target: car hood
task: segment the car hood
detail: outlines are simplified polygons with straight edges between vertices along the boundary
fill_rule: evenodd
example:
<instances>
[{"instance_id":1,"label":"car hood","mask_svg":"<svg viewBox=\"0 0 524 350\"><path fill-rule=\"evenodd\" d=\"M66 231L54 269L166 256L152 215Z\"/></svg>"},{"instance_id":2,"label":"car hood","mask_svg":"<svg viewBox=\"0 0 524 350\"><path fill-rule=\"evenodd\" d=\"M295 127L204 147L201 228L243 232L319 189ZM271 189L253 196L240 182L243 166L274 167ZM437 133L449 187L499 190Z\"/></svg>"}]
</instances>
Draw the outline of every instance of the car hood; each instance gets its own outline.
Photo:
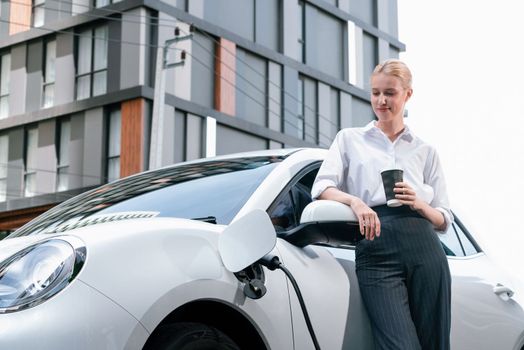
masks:
<instances>
[{"instance_id":1,"label":"car hood","mask_svg":"<svg viewBox=\"0 0 524 350\"><path fill-rule=\"evenodd\" d=\"M114 236L145 234L154 234L155 232L169 230L175 235L179 232L195 231L200 233L205 232L209 233L208 237L216 247L218 239L218 234L222 232L226 226L208 223L196 220L176 218L160 217L153 218L149 217L137 216L125 218L128 220L104 221L95 221L91 220L87 225L73 225L66 229L62 229L58 232L37 234L33 235L9 238L0 241L0 262L21 250L37 242L50 239L55 237L74 236L82 239L85 243L96 244L96 242L109 241Z\"/></svg>"}]
</instances>

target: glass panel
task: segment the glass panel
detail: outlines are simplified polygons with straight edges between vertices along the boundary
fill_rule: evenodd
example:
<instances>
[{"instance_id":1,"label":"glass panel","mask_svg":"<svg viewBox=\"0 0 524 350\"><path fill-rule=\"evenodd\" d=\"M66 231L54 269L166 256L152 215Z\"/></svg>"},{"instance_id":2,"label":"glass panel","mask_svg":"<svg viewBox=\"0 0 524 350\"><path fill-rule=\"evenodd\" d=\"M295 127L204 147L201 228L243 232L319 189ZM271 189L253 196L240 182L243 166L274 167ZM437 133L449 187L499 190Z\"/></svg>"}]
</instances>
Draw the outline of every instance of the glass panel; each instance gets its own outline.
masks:
<instances>
[{"instance_id":1,"label":"glass panel","mask_svg":"<svg viewBox=\"0 0 524 350\"><path fill-rule=\"evenodd\" d=\"M284 231L288 229L296 226L295 214L295 210L291 196L291 195L288 191L280 200L274 207L269 214L274 227L276 231Z\"/></svg>"},{"instance_id":2,"label":"glass panel","mask_svg":"<svg viewBox=\"0 0 524 350\"><path fill-rule=\"evenodd\" d=\"M377 38L370 34L364 33L363 36L364 63L363 66L364 88L370 91L370 82L371 74L378 62L378 53Z\"/></svg>"},{"instance_id":3,"label":"glass panel","mask_svg":"<svg viewBox=\"0 0 524 350\"><path fill-rule=\"evenodd\" d=\"M69 165L69 144L71 131L70 126L70 120L65 120L61 122L60 129L60 133L58 163L60 167L64 166Z\"/></svg>"},{"instance_id":4,"label":"glass panel","mask_svg":"<svg viewBox=\"0 0 524 350\"><path fill-rule=\"evenodd\" d=\"M261 57L239 49L237 49L236 73L237 77L236 81L238 92L236 102L236 112L239 117L263 126L267 126L267 61Z\"/></svg>"},{"instance_id":5,"label":"glass panel","mask_svg":"<svg viewBox=\"0 0 524 350\"><path fill-rule=\"evenodd\" d=\"M90 2L92 1L88 0L76 0L72 1L72 7L71 11L72 15L74 15L90 11L90 6L91 8Z\"/></svg>"},{"instance_id":6,"label":"glass panel","mask_svg":"<svg viewBox=\"0 0 524 350\"><path fill-rule=\"evenodd\" d=\"M84 193L53 208L45 215L40 216L14 233L12 237L50 232L59 225L66 222L73 222L92 215L131 211L156 211L160 217L195 218L214 216L218 224L229 224L260 184L284 157L275 156L250 157L210 161L201 161L196 163L179 165L150 171L135 175Z\"/></svg>"},{"instance_id":7,"label":"glass panel","mask_svg":"<svg viewBox=\"0 0 524 350\"><path fill-rule=\"evenodd\" d=\"M54 82L55 80L55 72L56 50L56 41L55 40L48 42L46 45L46 54L45 73L45 77L44 79L46 83Z\"/></svg>"},{"instance_id":8,"label":"glass panel","mask_svg":"<svg viewBox=\"0 0 524 350\"><path fill-rule=\"evenodd\" d=\"M318 127L319 124L318 119L320 117L317 113L317 101L318 97L317 88L317 81L301 76L303 84L303 99L302 106L303 104L304 127L304 139L311 142L316 143L318 142L318 136L319 132Z\"/></svg>"},{"instance_id":9,"label":"glass panel","mask_svg":"<svg viewBox=\"0 0 524 350\"><path fill-rule=\"evenodd\" d=\"M5 179L0 179L0 202L2 202L6 200L7 194L7 180Z\"/></svg>"},{"instance_id":10,"label":"glass panel","mask_svg":"<svg viewBox=\"0 0 524 350\"><path fill-rule=\"evenodd\" d=\"M27 136L26 143L26 163L25 161L26 172L30 172L36 170L36 165L38 141L38 128L27 129L26 138Z\"/></svg>"},{"instance_id":11,"label":"glass panel","mask_svg":"<svg viewBox=\"0 0 524 350\"><path fill-rule=\"evenodd\" d=\"M305 121L304 114L304 82L302 77L299 77L298 81L297 100L297 137L301 139L305 138L304 137L304 119Z\"/></svg>"},{"instance_id":12,"label":"glass panel","mask_svg":"<svg viewBox=\"0 0 524 350\"><path fill-rule=\"evenodd\" d=\"M110 4L110 1L108 0L96 0L95 4L95 8L96 6L97 8L106 6Z\"/></svg>"},{"instance_id":13,"label":"glass panel","mask_svg":"<svg viewBox=\"0 0 524 350\"><path fill-rule=\"evenodd\" d=\"M93 96L97 96L106 93L107 75L107 71L102 71L94 74L93 83Z\"/></svg>"},{"instance_id":14,"label":"glass panel","mask_svg":"<svg viewBox=\"0 0 524 350\"><path fill-rule=\"evenodd\" d=\"M109 128L109 134L108 132L109 138L108 157L114 157L120 155L120 144L121 122L121 115L120 110L115 110L110 113L109 119L110 117Z\"/></svg>"},{"instance_id":15,"label":"glass panel","mask_svg":"<svg viewBox=\"0 0 524 350\"><path fill-rule=\"evenodd\" d=\"M0 179L3 179L7 177L8 154L8 136L6 135L2 135L4 136L0 136Z\"/></svg>"},{"instance_id":16,"label":"glass panel","mask_svg":"<svg viewBox=\"0 0 524 350\"><path fill-rule=\"evenodd\" d=\"M120 158L118 157L114 157L116 158L112 158L108 159L108 166L107 164L108 170L108 182L111 182L116 180L119 179L120 175Z\"/></svg>"},{"instance_id":17,"label":"glass panel","mask_svg":"<svg viewBox=\"0 0 524 350\"><path fill-rule=\"evenodd\" d=\"M44 7L38 6L40 7L34 7L33 10L33 26L35 27L39 27L44 25L44 17L45 11Z\"/></svg>"},{"instance_id":18,"label":"glass panel","mask_svg":"<svg viewBox=\"0 0 524 350\"><path fill-rule=\"evenodd\" d=\"M439 239L440 239L447 256L464 256L460 243L454 229L451 224L447 231L443 234L438 234Z\"/></svg>"},{"instance_id":19,"label":"glass panel","mask_svg":"<svg viewBox=\"0 0 524 350\"><path fill-rule=\"evenodd\" d=\"M460 226L455 222L453 225L456 230L456 232L459 237L465 252L466 256L475 254L478 252L477 250L468 238Z\"/></svg>"},{"instance_id":20,"label":"glass panel","mask_svg":"<svg viewBox=\"0 0 524 350\"><path fill-rule=\"evenodd\" d=\"M328 136L330 137L330 141L333 140L336 135L339 128L339 115L340 113L339 92L337 89L331 88L331 104L330 111L331 113L330 118L327 122L331 125L329 126L330 130L330 134ZM326 120L323 121L326 122Z\"/></svg>"},{"instance_id":21,"label":"glass panel","mask_svg":"<svg viewBox=\"0 0 524 350\"><path fill-rule=\"evenodd\" d=\"M376 9L377 5L376 0L352 0L349 2L350 6L350 13L370 24L376 26Z\"/></svg>"},{"instance_id":22,"label":"glass panel","mask_svg":"<svg viewBox=\"0 0 524 350\"><path fill-rule=\"evenodd\" d=\"M298 5L298 56L298 60L302 62L304 62L305 52L305 37L304 33L305 29L304 22L304 13L305 15L304 6L304 2L299 0Z\"/></svg>"},{"instance_id":23,"label":"glass panel","mask_svg":"<svg viewBox=\"0 0 524 350\"><path fill-rule=\"evenodd\" d=\"M11 57L10 53L5 55L1 56L0 67L1 65L0 78L0 95L4 95L9 94L10 71L11 63Z\"/></svg>"},{"instance_id":24,"label":"glass panel","mask_svg":"<svg viewBox=\"0 0 524 350\"><path fill-rule=\"evenodd\" d=\"M34 0L34 4L35 6L39 5L43 5L45 2L45 0Z\"/></svg>"},{"instance_id":25,"label":"glass panel","mask_svg":"<svg viewBox=\"0 0 524 350\"><path fill-rule=\"evenodd\" d=\"M57 180L57 191L64 191L68 189L68 173L69 167L62 167L58 169Z\"/></svg>"},{"instance_id":26,"label":"glass panel","mask_svg":"<svg viewBox=\"0 0 524 350\"><path fill-rule=\"evenodd\" d=\"M107 68L107 58L108 36L108 27L106 26L96 28L94 33L95 37L94 42L95 47L94 52L94 70L98 70Z\"/></svg>"},{"instance_id":27,"label":"glass panel","mask_svg":"<svg viewBox=\"0 0 524 350\"><path fill-rule=\"evenodd\" d=\"M76 88L77 88L76 94L77 96L77 100L78 100L90 97L90 75L85 75L87 76L78 77L77 80L77 84Z\"/></svg>"},{"instance_id":28,"label":"glass panel","mask_svg":"<svg viewBox=\"0 0 524 350\"><path fill-rule=\"evenodd\" d=\"M77 70L77 75L83 74L91 71L92 47L92 30L87 30L79 33L78 42L78 52L77 63L78 61Z\"/></svg>"},{"instance_id":29,"label":"glass panel","mask_svg":"<svg viewBox=\"0 0 524 350\"><path fill-rule=\"evenodd\" d=\"M4 96L6 97L0 97L0 119L4 119L8 117L9 106L8 103L8 96Z\"/></svg>"},{"instance_id":30,"label":"glass panel","mask_svg":"<svg viewBox=\"0 0 524 350\"><path fill-rule=\"evenodd\" d=\"M54 84L49 84L44 86L44 94L43 107L48 107L53 106L54 102Z\"/></svg>"},{"instance_id":31,"label":"glass panel","mask_svg":"<svg viewBox=\"0 0 524 350\"><path fill-rule=\"evenodd\" d=\"M24 188L25 188L24 192L24 196L27 197L31 197L35 195L36 193L36 176L35 172L30 174L26 174L25 176L24 183Z\"/></svg>"}]
</instances>

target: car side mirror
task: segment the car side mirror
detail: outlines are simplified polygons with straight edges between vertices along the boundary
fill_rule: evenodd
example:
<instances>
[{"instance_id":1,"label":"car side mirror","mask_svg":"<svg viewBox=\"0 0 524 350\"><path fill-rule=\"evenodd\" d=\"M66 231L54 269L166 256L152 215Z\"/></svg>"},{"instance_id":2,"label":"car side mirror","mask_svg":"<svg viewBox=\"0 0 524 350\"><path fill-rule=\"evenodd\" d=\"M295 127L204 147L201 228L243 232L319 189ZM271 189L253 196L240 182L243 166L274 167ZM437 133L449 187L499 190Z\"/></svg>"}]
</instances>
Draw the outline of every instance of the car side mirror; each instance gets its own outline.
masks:
<instances>
[{"instance_id":1,"label":"car side mirror","mask_svg":"<svg viewBox=\"0 0 524 350\"><path fill-rule=\"evenodd\" d=\"M359 230L358 218L350 207L342 203L330 200L317 200L310 203L304 208L300 221L300 225L295 228L285 232L279 232L279 237L296 246L303 247L312 244L321 244L335 247L353 245L361 238Z\"/></svg>"},{"instance_id":2,"label":"car side mirror","mask_svg":"<svg viewBox=\"0 0 524 350\"><path fill-rule=\"evenodd\" d=\"M339 202L331 200L317 200L308 204L304 209L300 219L300 224L323 222L358 222L358 218L349 206Z\"/></svg>"},{"instance_id":3,"label":"car side mirror","mask_svg":"<svg viewBox=\"0 0 524 350\"><path fill-rule=\"evenodd\" d=\"M244 269L257 261L272 251L276 244L276 232L267 213L259 209L255 209L236 220L226 227L219 237L218 250L225 267L230 271L235 273Z\"/></svg>"}]
</instances>

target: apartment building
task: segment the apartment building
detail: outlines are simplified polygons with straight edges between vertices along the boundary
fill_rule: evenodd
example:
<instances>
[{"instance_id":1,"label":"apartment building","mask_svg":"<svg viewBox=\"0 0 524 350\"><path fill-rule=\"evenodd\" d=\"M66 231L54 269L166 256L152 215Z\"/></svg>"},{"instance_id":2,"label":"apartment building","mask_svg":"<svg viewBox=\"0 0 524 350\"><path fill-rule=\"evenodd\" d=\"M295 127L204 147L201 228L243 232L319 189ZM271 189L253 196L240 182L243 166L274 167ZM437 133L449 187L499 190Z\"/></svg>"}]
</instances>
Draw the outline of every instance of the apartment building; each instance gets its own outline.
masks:
<instances>
[{"instance_id":1,"label":"apartment building","mask_svg":"<svg viewBox=\"0 0 524 350\"><path fill-rule=\"evenodd\" d=\"M56 204L93 187L143 170L197 158L249 150L288 147L327 147L340 128L363 125L374 118L369 103L369 75L378 61L397 56L406 47L398 40L396 0L47 0L0 0L0 233L0 238Z\"/></svg>"}]
</instances>

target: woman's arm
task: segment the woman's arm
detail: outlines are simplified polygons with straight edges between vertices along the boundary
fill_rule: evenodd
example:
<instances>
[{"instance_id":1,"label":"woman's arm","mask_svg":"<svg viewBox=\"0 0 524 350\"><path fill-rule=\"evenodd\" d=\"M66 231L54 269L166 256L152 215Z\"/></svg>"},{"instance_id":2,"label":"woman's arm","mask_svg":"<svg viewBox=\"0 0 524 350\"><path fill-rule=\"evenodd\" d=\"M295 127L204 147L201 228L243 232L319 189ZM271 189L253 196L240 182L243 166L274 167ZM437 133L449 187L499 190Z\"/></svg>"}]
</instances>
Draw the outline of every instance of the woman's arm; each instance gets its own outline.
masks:
<instances>
[{"instance_id":1,"label":"woman's arm","mask_svg":"<svg viewBox=\"0 0 524 350\"><path fill-rule=\"evenodd\" d=\"M397 193L395 198L399 199L402 204L411 206L410 207L424 217L429 220L438 231L444 231L447 227L447 223L444 216L442 212L430 206L429 204L418 198L415 192L407 183L403 182L395 183L394 191Z\"/></svg>"},{"instance_id":2,"label":"woman's arm","mask_svg":"<svg viewBox=\"0 0 524 350\"><path fill-rule=\"evenodd\" d=\"M342 191L334 187L328 187L317 197L320 199L333 200L350 206L359 220L360 232L367 240L372 240L376 237L380 236L380 221L375 211L370 208L359 198Z\"/></svg>"}]
</instances>

